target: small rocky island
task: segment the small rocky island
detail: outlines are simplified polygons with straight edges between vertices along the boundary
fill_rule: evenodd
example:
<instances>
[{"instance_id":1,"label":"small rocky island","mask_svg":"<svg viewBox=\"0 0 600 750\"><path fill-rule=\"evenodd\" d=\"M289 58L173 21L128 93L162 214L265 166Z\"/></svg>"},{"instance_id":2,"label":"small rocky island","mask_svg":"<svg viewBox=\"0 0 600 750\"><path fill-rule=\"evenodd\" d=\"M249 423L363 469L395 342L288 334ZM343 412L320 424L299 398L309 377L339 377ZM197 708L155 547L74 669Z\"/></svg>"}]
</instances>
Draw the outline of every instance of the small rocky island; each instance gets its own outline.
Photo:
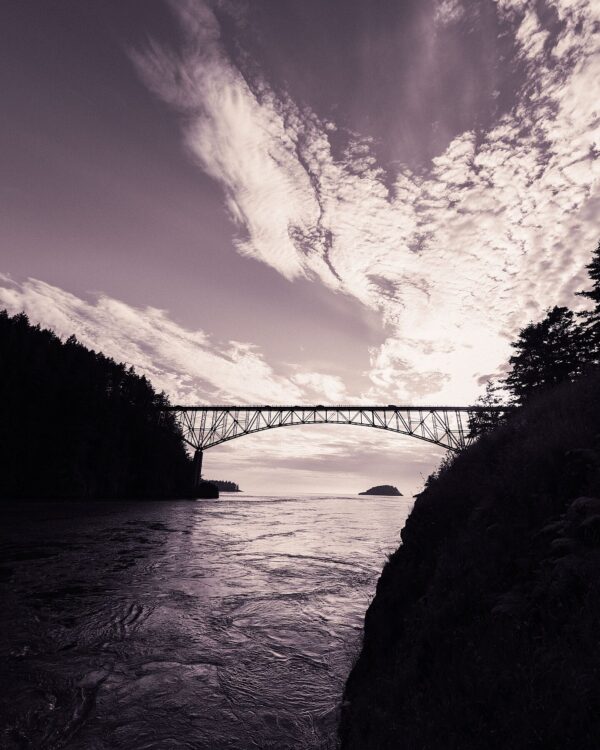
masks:
<instances>
[{"instance_id":1,"label":"small rocky island","mask_svg":"<svg viewBox=\"0 0 600 750\"><path fill-rule=\"evenodd\" d=\"M380 486L375 486L363 492L360 492L359 495L369 495L392 496L402 496L402 494L395 486L387 485L378 485Z\"/></svg>"}]
</instances>

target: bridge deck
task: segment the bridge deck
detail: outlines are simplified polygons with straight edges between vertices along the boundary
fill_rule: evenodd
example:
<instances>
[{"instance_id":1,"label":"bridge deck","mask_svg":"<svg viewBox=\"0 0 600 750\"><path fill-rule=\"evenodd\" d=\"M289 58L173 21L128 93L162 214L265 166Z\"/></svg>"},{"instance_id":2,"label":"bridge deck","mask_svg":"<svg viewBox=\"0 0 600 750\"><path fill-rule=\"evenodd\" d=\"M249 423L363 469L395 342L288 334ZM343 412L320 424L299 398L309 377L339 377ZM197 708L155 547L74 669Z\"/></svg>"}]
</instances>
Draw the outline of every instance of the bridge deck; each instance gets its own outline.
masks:
<instances>
[{"instance_id":1,"label":"bridge deck","mask_svg":"<svg viewBox=\"0 0 600 750\"><path fill-rule=\"evenodd\" d=\"M372 405L342 404L340 405L176 405L165 407L163 411L225 411L248 410L257 411L290 410L303 411L322 410L366 410L389 411L431 411L446 412L451 411L472 412L509 411L511 406L495 407L489 407L477 405L460 406L442 405Z\"/></svg>"}]
</instances>

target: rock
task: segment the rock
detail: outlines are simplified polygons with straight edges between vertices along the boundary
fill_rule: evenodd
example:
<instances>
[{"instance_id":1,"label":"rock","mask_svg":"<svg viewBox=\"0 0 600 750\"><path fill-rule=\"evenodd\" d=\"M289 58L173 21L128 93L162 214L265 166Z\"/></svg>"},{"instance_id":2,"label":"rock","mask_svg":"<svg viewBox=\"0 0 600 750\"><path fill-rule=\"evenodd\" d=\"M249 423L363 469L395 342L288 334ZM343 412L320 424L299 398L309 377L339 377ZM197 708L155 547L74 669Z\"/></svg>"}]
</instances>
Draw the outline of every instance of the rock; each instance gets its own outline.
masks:
<instances>
[{"instance_id":1,"label":"rock","mask_svg":"<svg viewBox=\"0 0 600 750\"><path fill-rule=\"evenodd\" d=\"M359 495L369 495L392 496L402 496L402 494L395 486L387 485L379 485L371 488L364 492L359 493Z\"/></svg>"},{"instance_id":2,"label":"rock","mask_svg":"<svg viewBox=\"0 0 600 750\"><path fill-rule=\"evenodd\" d=\"M572 501L567 512L567 519L570 521L582 519L594 514L600 513L600 498L595 497L581 496Z\"/></svg>"},{"instance_id":3,"label":"rock","mask_svg":"<svg viewBox=\"0 0 600 750\"><path fill-rule=\"evenodd\" d=\"M211 482L203 481L197 487L194 492L195 498L206 499L219 499L219 490L217 486Z\"/></svg>"}]
</instances>

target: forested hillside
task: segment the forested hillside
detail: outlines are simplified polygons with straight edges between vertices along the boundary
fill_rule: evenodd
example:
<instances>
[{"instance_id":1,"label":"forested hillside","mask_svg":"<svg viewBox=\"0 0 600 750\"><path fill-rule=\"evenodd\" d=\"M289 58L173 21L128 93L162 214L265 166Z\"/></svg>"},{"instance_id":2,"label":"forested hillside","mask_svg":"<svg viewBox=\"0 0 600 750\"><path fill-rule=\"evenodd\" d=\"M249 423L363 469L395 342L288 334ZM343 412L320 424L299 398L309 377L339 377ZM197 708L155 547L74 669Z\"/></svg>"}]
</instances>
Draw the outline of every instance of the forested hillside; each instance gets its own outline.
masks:
<instances>
[{"instance_id":1,"label":"forested hillside","mask_svg":"<svg viewBox=\"0 0 600 750\"><path fill-rule=\"evenodd\" d=\"M561 385L532 401L518 416L481 439L433 477L417 501L402 533L402 544L385 567L366 618L363 650L347 684L341 732L344 750L493 750L541 748L596 750L600 732L600 675L600 639L600 375Z\"/></svg>"},{"instance_id":2,"label":"forested hillside","mask_svg":"<svg viewBox=\"0 0 600 750\"><path fill-rule=\"evenodd\" d=\"M159 419L159 410L168 403L165 395L156 393L146 378L100 353L89 350L72 337L63 343L53 332L31 325L24 314L12 317L0 311L0 498L100 498L173 496L185 491L191 479L190 463L178 430L171 418Z\"/></svg>"}]
</instances>

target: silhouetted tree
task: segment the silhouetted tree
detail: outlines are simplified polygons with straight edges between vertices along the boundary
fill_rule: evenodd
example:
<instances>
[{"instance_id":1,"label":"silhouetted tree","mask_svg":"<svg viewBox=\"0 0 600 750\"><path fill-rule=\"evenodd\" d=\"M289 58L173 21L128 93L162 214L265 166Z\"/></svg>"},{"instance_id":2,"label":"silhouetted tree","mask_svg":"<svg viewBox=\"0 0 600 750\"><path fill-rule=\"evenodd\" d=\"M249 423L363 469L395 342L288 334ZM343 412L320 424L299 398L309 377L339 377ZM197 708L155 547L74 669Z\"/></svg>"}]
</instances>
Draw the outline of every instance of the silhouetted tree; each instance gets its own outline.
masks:
<instances>
[{"instance_id":1,"label":"silhouetted tree","mask_svg":"<svg viewBox=\"0 0 600 750\"><path fill-rule=\"evenodd\" d=\"M589 364L600 365L600 241L595 250L591 261L586 267L592 283L591 289L578 292L576 294L592 301L594 305L593 309L579 314L581 320L583 352L586 360Z\"/></svg>"},{"instance_id":2,"label":"silhouetted tree","mask_svg":"<svg viewBox=\"0 0 600 750\"><path fill-rule=\"evenodd\" d=\"M486 433L494 429L505 420L505 415L494 410L504 405L504 401L499 393L502 389L500 385L495 384L489 379L486 384L485 393L477 399L476 405L490 409L490 411L483 411L477 412L474 416L469 419L469 433L472 438Z\"/></svg>"},{"instance_id":3,"label":"silhouetted tree","mask_svg":"<svg viewBox=\"0 0 600 750\"><path fill-rule=\"evenodd\" d=\"M556 306L549 310L543 320L537 323L531 323L520 331L517 339L512 345L516 352L509 361L513 368L503 382L517 404L522 404L535 392L568 380L572 380L582 372L584 364L582 353L582 332L575 319L575 315L569 308Z\"/></svg>"}]
</instances>

